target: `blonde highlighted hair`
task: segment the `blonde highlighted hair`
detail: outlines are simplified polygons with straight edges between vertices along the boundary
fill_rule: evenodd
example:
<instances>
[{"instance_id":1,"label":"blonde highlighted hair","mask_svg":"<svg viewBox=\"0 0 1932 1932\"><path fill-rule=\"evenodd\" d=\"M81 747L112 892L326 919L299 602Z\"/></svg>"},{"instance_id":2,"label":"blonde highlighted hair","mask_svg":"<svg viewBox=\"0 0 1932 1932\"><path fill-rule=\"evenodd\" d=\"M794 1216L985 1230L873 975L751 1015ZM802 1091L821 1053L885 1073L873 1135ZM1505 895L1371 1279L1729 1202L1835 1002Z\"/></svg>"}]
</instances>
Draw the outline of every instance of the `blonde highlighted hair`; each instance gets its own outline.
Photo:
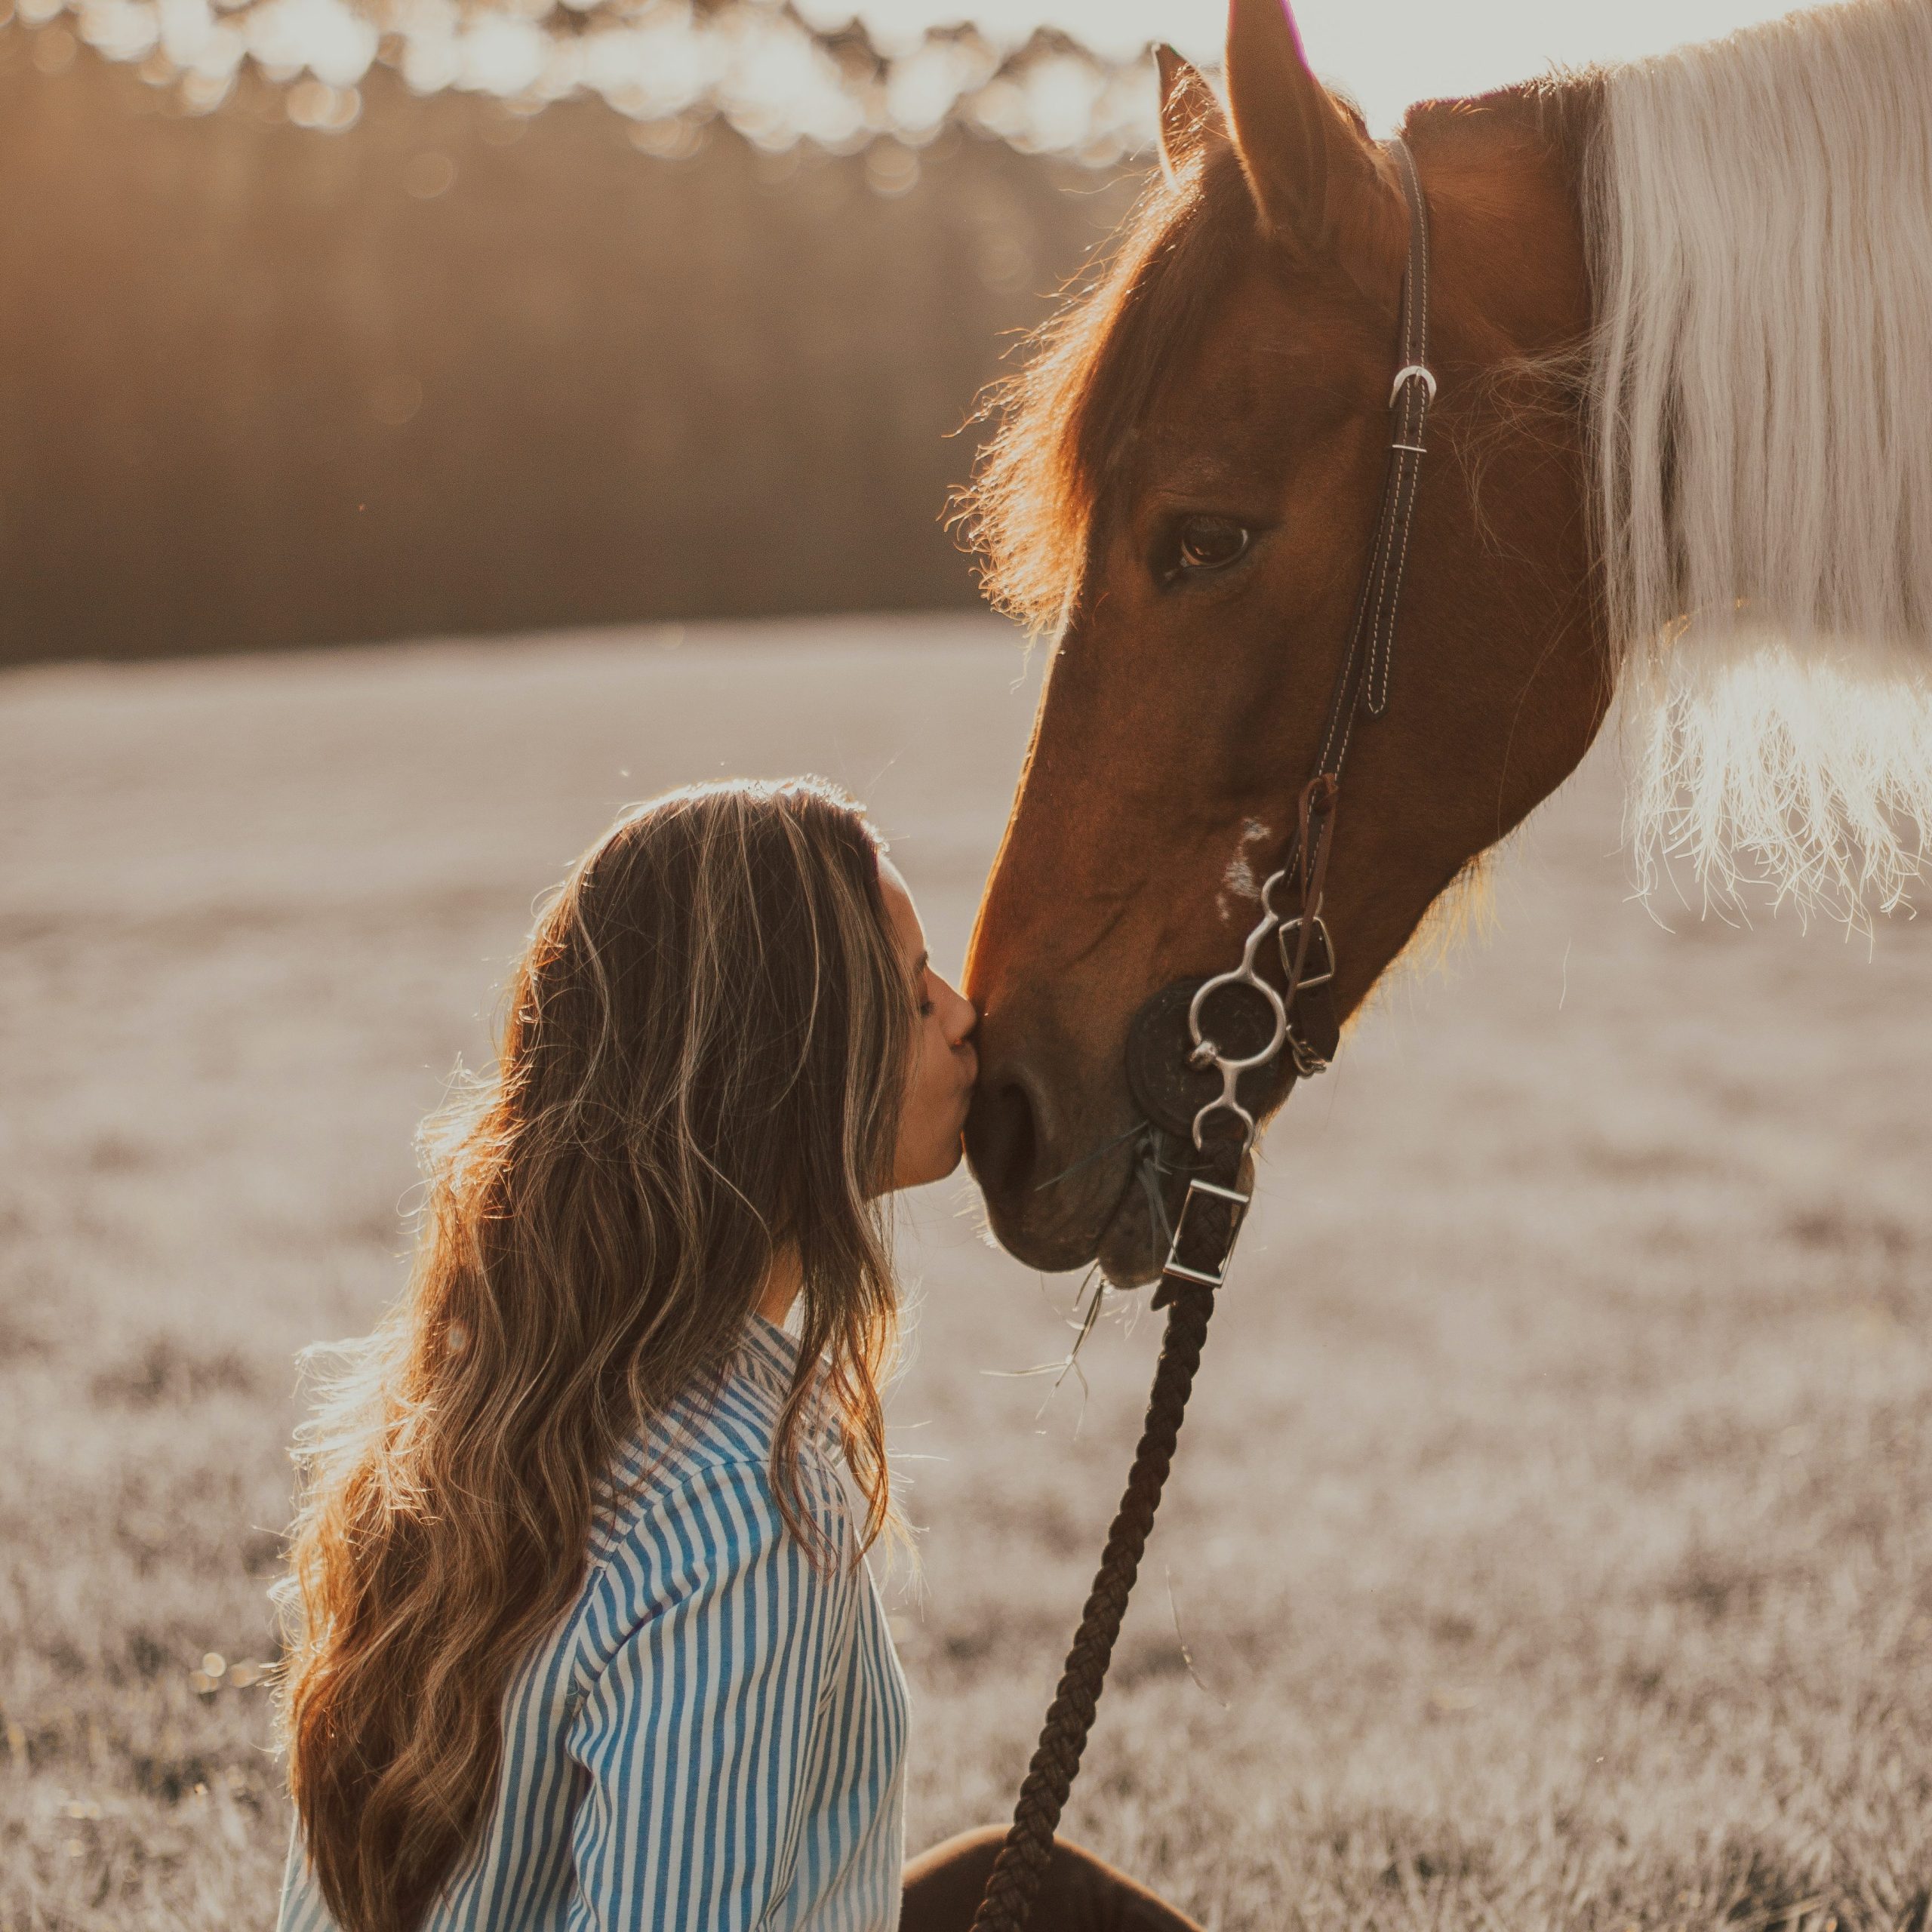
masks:
<instances>
[{"instance_id":1,"label":"blonde highlighted hair","mask_svg":"<svg viewBox=\"0 0 1932 1932\"><path fill-rule=\"evenodd\" d=\"M1607 616L1642 730L1632 813L1641 851L1682 854L1717 894L1749 877L1854 919L1865 904L1896 905L1921 868L1932 798L1932 400L1924 335L1932 306L1932 11L1920 0L1860 0L1798 14L1604 73L1586 191L1597 322L1592 346L1591 415Z\"/></svg>"},{"instance_id":2,"label":"blonde highlighted hair","mask_svg":"<svg viewBox=\"0 0 1932 1932\"><path fill-rule=\"evenodd\" d=\"M305 1849L325 1900L345 1932L412 1932L472 1841L499 1773L503 1694L518 1660L568 1607L584 1576L589 1534L615 1456L647 1418L721 1374L758 1306L775 1256L794 1252L801 1276L800 1364L774 1446L774 1484L789 1527L820 1561L798 1493L799 1435L829 1411L866 1509L860 1544L869 1545L891 1518L879 1388L895 1341L896 1302L884 1216L915 998L885 917L876 840L854 804L819 780L686 789L628 813L583 857L540 915L512 981L497 1067L425 1131L428 1197L408 1291L335 1380L297 1447L306 1482L283 1595L291 1639L279 1706Z\"/></svg>"}]
</instances>

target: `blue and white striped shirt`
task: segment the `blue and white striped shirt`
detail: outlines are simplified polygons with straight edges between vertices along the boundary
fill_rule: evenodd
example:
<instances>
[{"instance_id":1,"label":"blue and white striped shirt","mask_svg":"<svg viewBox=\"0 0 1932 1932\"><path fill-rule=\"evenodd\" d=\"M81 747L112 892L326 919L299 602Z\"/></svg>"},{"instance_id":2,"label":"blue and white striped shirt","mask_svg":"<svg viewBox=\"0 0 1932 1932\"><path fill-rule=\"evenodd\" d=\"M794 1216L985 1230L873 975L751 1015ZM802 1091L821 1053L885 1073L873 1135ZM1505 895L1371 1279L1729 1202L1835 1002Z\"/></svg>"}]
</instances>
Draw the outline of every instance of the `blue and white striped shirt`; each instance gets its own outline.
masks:
<instances>
[{"instance_id":1,"label":"blue and white striped shirt","mask_svg":"<svg viewBox=\"0 0 1932 1932\"><path fill-rule=\"evenodd\" d=\"M641 1484L598 1515L586 1580L568 1614L512 1679L505 1697L502 1774L479 1837L424 1921L426 1932L891 1932L899 1921L902 1857L905 1686L869 1571L853 1561L854 1529L830 1441L801 1440L800 1481L808 1516L838 1553L833 1574L820 1574L783 1524L769 1474L771 1439L798 1356L793 1337L756 1317L715 1402L681 1402L620 1460L620 1483ZM279 1932L336 1932L301 1854L298 1835L284 1885Z\"/></svg>"}]
</instances>

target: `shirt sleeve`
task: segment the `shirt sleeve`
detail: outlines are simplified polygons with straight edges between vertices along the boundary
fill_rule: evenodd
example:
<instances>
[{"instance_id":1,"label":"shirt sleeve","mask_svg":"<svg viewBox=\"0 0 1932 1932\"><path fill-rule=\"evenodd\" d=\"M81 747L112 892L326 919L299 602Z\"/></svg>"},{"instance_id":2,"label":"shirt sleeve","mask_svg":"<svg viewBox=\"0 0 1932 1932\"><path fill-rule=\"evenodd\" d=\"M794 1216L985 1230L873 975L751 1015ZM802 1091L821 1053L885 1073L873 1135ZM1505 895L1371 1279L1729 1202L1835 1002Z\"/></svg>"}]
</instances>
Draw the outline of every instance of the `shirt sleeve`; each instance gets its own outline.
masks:
<instances>
[{"instance_id":1,"label":"shirt sleeve","mask_svg":"<svg viewBox=\"0 0 1932 1932\"><path fill-rule=\"evenodd\" d=\"M619 1558L629 1607L640 1615L590 1685L572 1725L567 1748L588 1778L574 1820L572 1853L579 1897L572 1924L600 1932L752 1932L789 1882L821 1695L835 1679L853 1585L844 1518L833 1493L801 1472L814 1528L832 1540L832 1561L822 1571L783 1525L765 1469L736 1465L703 1471L657 1502L626 1538Z\"/></svg>"}]
</instances>

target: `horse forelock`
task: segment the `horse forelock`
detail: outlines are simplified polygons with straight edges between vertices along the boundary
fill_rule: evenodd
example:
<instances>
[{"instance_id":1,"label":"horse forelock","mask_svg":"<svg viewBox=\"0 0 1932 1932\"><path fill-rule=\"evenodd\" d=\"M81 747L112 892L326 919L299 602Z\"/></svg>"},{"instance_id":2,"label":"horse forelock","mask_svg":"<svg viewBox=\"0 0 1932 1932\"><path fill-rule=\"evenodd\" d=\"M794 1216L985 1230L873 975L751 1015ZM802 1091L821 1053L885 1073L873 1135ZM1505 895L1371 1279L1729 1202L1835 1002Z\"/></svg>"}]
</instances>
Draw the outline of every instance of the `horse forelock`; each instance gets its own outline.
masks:
<instances>
[{"instance_id":1,"label":"horse forelock","mask_svg":"<svg viewBox=\"0 0 1932 1932\"><path fill-rule=\"evenodd\" d=\"M1131 460L1134 435L1166 380L1195 347L1256 227L1252 205L1233 151L1225 143L1208 144L1175 183L1157 174L1132 213L1055 316L1027 342L1020 369L989 392L981 414L998 425L960 503L958 521L981 561L983 588L995 604L1039 633L1061 623L1078 592L1094 534Z\"/></svg>"}]
</instances>

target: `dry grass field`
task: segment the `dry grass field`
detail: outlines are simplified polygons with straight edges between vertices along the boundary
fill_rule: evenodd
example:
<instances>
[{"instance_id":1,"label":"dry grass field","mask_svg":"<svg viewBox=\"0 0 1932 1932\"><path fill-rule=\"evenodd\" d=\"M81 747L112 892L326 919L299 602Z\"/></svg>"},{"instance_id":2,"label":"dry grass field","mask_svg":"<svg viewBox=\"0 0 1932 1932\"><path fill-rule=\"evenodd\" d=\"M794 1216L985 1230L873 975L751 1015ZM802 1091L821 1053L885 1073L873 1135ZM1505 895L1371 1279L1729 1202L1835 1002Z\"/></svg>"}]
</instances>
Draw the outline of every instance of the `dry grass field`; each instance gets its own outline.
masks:
<instances>
[{"instance_id":1,"label":"dry grass field","mask_svg":"<svg viewBox=\"0 0 1932 1932\"><path fill-rule=\"evenodd\" d=\"M1068 1826L1223 1932L1318 1928L1924 1927L1932 1881L1931 921L1884 923L1871 945L1770 919L1752 931L1630 900L1612 749L1539 820L1500 873L1494 937L1391 991L1269 1142L1263 1204L1219 1315L1177 1473ZM624 799L718 772L823 769L872 800L952 963L1003 816L1033 697L1020 656L988 623L946 620L641 633L6 676L0 695L0 1927L266 1927L288 1830L255 1667L267 1660L298 1348L362 1327L401 1280L412 1129L458 1057L483 1057L494 992L537 894ZM909 1205L901 1251L917 1306L912 1362L892 1404L922 1567L894 1586L915 1716L910 1829L918 1841L1003 1814L1031 1742L1124 1463L1155 1333L1129 1310L1103 1324L1066 1380L1015 1375L1064 1352L1073 1281L1041 1279L984 1246L963 1179Z\"/></svg>"}]
</instances>

